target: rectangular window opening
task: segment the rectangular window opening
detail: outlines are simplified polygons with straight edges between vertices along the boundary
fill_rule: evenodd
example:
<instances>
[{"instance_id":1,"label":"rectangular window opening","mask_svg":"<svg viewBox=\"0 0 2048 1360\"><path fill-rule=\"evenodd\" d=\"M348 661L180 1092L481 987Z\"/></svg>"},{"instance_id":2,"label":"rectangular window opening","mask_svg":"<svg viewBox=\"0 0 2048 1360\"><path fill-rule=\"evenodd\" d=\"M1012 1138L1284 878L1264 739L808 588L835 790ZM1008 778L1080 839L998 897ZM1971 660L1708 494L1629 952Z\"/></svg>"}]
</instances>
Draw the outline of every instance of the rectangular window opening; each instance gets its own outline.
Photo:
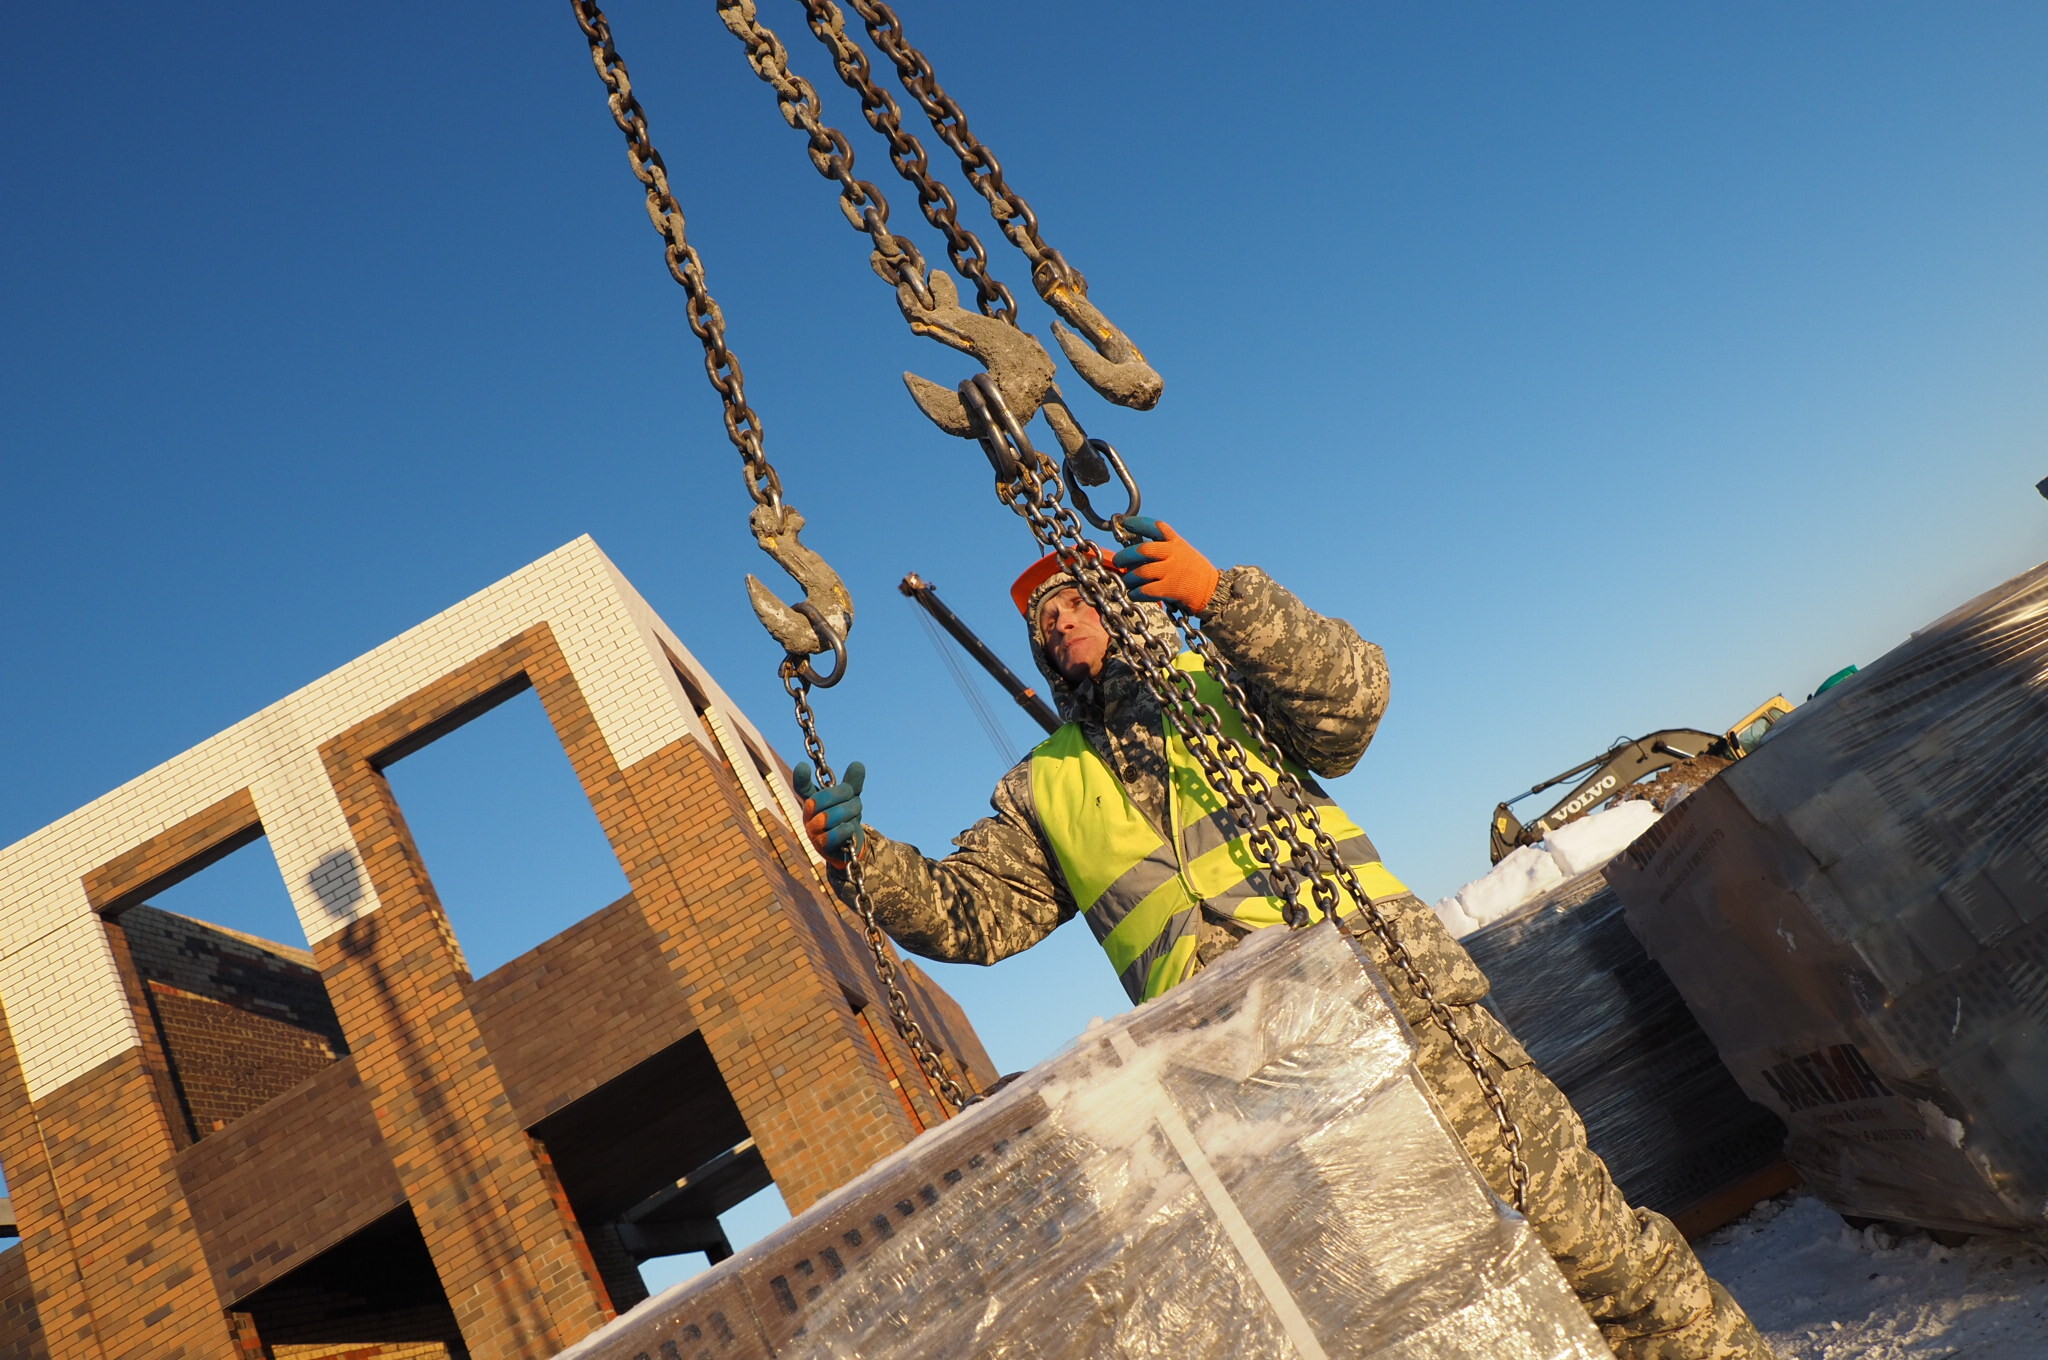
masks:
<instances>
[{"instance_id":1,"label":"rectangular window opening","mask_svg":"<svg viewBox=\"0 0 2048 1360\"><path fill-rule=\"evenodd\" d=\"M193 872L183 867L108 920L107 928L132 965L145 1025L153 1031L162 1051L174 1117L195 1140L223 1130L348 1054L348 1046L313 956L301 943L303 930L260 826L229 853Z\"/></svg>"},{"instance_id":2,"label":"rectangular window opening","mask_svg":"<svg viewBox=\"0 0 2048 1360\"><path fill-rule=\"evenodd\" d=\"M431 731L431 741L408 743L383 769L473 976L487 974L630 892L630 886L539 696L523 682L500 691Z\"/></svg>"},{"instance_id":3,"label":"rectangular window opening","mask_svg":"<svg viewBox=\"0 0 2048 1360\"><path fill-rule=\"evenodd\" d=\"M0 1166L0 1251L5 1251L17 1243L20 1235L5 1176L4 1166Z\"/></svg>"},{"instance_id":4,"label":"rectangular window opening","mask_svg":"<svg viewBox=\"0 0 2048 1360\"><path fill-rule=\"evenodd\" d=\"M671 653L668 657L673 672L710 737L714 753L740 787L760 836L772 839L768 824L769 806L782 806L778 801L786 785L786 776L775 772L773 764L765 761L753 744L721 710L717 709L689 672ZM789 808L783 807L783 816L791 816ZM749 767L742 770L741 760Z\"/></svg>"}]
</instances>

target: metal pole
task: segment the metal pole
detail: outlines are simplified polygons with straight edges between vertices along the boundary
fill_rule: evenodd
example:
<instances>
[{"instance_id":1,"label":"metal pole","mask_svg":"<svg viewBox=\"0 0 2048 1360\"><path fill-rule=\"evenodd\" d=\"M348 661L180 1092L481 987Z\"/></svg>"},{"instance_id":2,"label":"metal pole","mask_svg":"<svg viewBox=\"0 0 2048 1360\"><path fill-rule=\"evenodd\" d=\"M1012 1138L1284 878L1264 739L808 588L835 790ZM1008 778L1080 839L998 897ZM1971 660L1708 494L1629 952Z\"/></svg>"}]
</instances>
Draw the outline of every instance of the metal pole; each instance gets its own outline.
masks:
<instances>
[{"instance_id":1,"label":"metal pole","mask_svg":"<svg viewBox=\"0 0 2048 1360\"><path fill-rule=\"evenodd\" d=\"M899 590L927 611L1006 691L1048 734L1054 731L1062 724L1057 714L1034 689L1025 685L938 597L930 584L914 573L909 573L899 582Z\"/></svg>"}]
</instances>

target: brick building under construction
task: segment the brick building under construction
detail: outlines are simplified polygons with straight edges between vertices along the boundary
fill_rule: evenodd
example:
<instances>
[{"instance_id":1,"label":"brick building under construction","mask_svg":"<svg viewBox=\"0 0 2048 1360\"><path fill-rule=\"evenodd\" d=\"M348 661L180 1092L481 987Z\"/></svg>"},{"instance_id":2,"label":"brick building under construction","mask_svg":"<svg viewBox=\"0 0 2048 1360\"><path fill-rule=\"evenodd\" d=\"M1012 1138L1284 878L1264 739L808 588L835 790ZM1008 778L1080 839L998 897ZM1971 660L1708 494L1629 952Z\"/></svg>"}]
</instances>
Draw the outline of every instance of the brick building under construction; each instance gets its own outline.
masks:
<instances>
[{"instance_id":1,"label":"brick building under construction","mask_svg":"<svg viewBox=\"0 0 2048 1360\"><path fill-rule=\"evenodd\" d=\"M723 1251L717 1215L772 1182L796 1213L944 1116L888 1018L858 924L825 892L773 752L589 538L579 539L0 853L0 1154L22 1243L0 1255L0 1360L405 1360L440 1356L495 1360L550 1356L644 1297L638 1261L687 1250ZM526 689L536 693L624 872L629 893L511 961L473 978L383 769ZM267 839L307 939L303 950L158 910L148 899L260 837ZM911 965L904 980L927 1031L971 1087L994 1078L960 1010Z\"/></svg>"}]
</instances>

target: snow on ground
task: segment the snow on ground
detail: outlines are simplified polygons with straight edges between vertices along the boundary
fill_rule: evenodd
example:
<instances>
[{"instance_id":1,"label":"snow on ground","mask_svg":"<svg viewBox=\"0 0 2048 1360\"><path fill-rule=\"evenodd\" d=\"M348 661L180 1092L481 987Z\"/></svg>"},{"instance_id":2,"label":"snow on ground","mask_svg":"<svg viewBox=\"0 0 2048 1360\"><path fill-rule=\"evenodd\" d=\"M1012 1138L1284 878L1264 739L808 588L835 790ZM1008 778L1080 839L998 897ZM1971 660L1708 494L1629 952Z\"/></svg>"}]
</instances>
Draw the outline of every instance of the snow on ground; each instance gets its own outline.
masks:
<instances>
[{"instance_id":1,"label":"snow on ground","mask_svg":"<svg viewBox=\"0 0 2048 1360\"><path fill-rule=\"evenodd\" d=\"M1816 1197L1802 1194L1766 1202L1747 1217L1703 1239L1698 1251L1709 1272L1737 1296L1784 1360L2041 1360L2048 1355L2048 1255L2022 1244L1978 1238L1952 1249L1916 1232L1902 1237L1877 1227L1854 1230Z\"/></svg>"},{"instance_id":2,"label":"snow on ground","mask_svg":"<svg viewBox=\"0 0 2048 1360\"><path fill-rule=\"evenodd\" d=\"M1607 862L1658 820L1660 813L1648 801L1630 800L1588 815L1559 829L1537 845L1516 848L1487 874L1435 904L1436 912L1454 937L1462 937L1508 914L1556 884Z\"/></svg>"}]
</instances>

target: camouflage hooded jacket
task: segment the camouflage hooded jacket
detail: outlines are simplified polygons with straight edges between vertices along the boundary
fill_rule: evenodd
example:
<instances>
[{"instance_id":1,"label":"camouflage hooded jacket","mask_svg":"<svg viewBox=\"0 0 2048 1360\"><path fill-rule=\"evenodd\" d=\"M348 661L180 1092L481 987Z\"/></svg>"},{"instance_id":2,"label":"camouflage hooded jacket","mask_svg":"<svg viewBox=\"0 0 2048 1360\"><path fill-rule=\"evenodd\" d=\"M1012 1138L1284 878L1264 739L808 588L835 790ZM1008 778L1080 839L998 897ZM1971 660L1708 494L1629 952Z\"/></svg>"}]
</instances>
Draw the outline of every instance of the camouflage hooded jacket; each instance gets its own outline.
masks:
<instances>
[{"instance_id":1,"label":"camouflage hooded jacket","mask_svg":"<svg viewBox=\"0 0 2048 1360\"><path fill-rule=\"evenodd\" d=\"M1028 948L1076 913L1076 906L1034 811L1027 756L1003 776L991 799L993 812L955 837L956 851L940 860L927 859L914 847L867 830L865 878L879 923L904 949L935 960L989 964ZM1389 698L1384 654L1346 622L1317 614L1257 567L1239 566L1223 572L1203 621L1206 632L1235 669L1281 751L1317 775L1338 776L1354 767L1371 739ZM1166 754L1160 706L1129 667L1112 658L1098 679L1069 688L1034 647L1034 658L1050 684L1062 716L1079 724L1090 743L1120 777L1140 810L1157 825L1166 824ZM1243 934L1243 926L1204 915L1197 959L1206 964ZM1159 606L1147 606L1161 628L1171 628Z\"/></svg>"}]
</instances>

